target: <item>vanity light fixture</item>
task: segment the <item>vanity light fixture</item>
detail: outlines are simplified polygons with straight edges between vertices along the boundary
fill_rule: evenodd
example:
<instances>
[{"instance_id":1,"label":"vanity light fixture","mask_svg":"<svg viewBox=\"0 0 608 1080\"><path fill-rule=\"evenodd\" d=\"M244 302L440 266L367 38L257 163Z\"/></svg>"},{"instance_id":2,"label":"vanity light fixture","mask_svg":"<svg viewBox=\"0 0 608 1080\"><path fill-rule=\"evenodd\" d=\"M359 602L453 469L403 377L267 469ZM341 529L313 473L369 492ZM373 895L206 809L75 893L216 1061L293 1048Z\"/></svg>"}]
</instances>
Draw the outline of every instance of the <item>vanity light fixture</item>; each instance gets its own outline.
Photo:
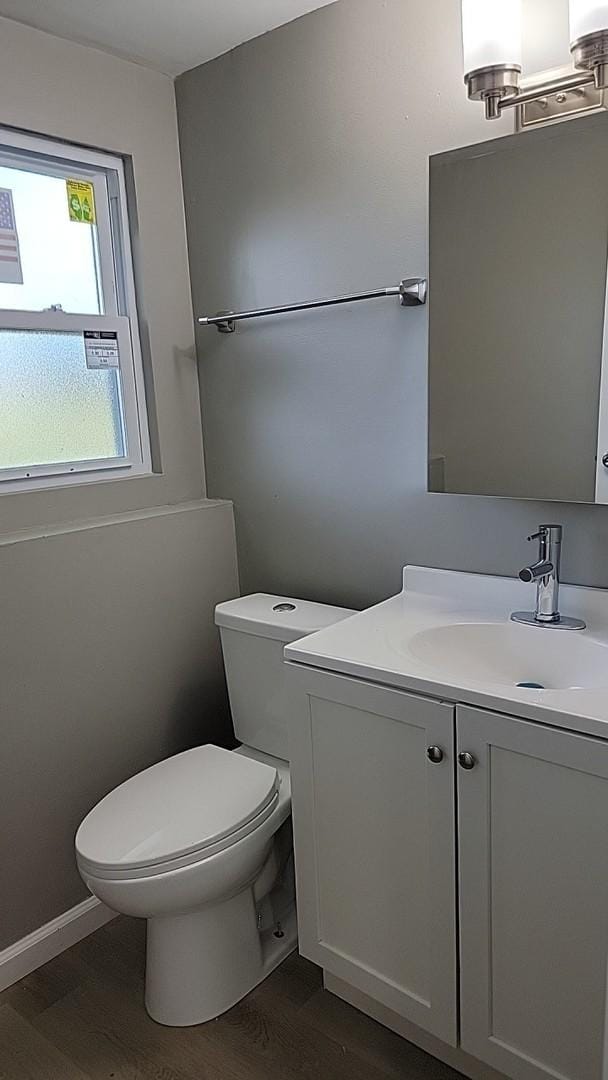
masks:
<instances>
[{"instance_id":1,"label":"vanity light fixture","mask_svg":"<svg viewBox=\"0 0 608 1080\"><path fill-rule=\"evenodd\" d=\"M469 98L484 101L487 119L493 119L499 116L501 103L505 98L509 99L518 94L522 64L522 53L521 0L462 0L462 19L465 77Z\"/></svg>"},{"instance_id":2,"label":"vanity light fixture","mask_svg":"<svg viewBox=\"0 0 608 1080\"><path fill-rule=\"evenodd\" d=\"M597 0L570 0L570 49L575 70L562 72L550 78L529 79L522 85L522 0L462 0L462 16L465 81L469 98L484 102L486 119L498 119L505 108L525 106L536 102L537 110L532 121L547 120L600 106L603 98L602 91L608 88L608 2L601 3Z\"/></svg>"}]
</instances>

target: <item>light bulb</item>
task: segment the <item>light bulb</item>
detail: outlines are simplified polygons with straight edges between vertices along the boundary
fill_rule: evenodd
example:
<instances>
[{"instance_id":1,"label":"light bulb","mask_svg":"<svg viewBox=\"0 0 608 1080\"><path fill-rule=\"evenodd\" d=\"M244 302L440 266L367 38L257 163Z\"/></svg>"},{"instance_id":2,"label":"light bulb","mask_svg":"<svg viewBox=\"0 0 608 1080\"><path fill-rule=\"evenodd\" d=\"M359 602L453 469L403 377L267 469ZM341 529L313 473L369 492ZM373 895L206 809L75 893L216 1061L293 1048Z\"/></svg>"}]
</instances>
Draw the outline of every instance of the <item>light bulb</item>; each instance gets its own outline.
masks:
<instances>
[{"instance_id":1,"label":"light bulb","mask_svg":"<svg viewBox=\"0 0 608 1080\"><path fill-rule=\"evenodd\" d=\"M521 0L462 0L462 13L464 68L466 74L485 68L498 66L521 69L522 55L522 33Z\"/></svg>"},{"instance_id":2,"label":"light bulb","mask_svg":"<svg viewBox=\"0 0 608 1080\"><path fill-rule=\"evenodd\" d=\"M604 90L608 88L608 3L601 3L596 0L570 0L570 46L575 68L592 72L596 87Z\"/></svg>"},{"instance_id":3,"label":"light bulb","mask_svg":"<svg viewBox=\"0 0 608 1080\"><path fill-rule=\"evenodd\" d=\"M596 0L570 0L570 41L573 43L590 34L594 34L600 31L608 32L608 3L601 3Z\"/></svg>"}]
</instances>

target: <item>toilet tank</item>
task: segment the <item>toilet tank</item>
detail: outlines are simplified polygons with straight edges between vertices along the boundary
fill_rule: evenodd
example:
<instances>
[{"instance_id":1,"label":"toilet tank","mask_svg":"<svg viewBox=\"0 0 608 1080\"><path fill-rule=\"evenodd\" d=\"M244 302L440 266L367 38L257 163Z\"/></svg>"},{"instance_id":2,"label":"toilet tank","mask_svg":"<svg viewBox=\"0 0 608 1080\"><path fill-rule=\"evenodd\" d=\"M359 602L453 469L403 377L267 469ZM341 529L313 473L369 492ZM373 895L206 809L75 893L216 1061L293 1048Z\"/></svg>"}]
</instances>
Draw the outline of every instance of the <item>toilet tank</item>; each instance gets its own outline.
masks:
<instances>
[{"instance_id":1,"label":"toilet tank","mask_svg":"<svg viewBox=\"0 0 608 1080\"><path fill-rule=\"evenodd\" d=\"M352 610L284 597L258 593L220 604L215 608L215 621L219 628L232 716L237 739L245 745L289 761L287 722L290 699L284 672L283 651L285 645L354 614Z\"/></svg>"}]
</instances>

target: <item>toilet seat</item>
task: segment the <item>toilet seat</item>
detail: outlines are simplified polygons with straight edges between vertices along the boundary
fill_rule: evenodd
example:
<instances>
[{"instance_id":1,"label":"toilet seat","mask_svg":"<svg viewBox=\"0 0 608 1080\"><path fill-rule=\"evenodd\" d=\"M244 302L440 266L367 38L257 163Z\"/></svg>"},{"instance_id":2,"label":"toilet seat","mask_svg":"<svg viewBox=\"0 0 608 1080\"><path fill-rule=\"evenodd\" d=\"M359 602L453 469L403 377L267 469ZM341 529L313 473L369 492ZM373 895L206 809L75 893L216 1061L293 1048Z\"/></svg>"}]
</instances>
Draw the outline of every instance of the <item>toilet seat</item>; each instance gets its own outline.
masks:
<instances>
[{"instance_id":1,"label":"toilet seat","mask_svg":"<svg viewBox=\"0 0 608 1080\"><path fill-rule=\"evenodd\" d=\"M126 781L95 806L83 821L76 836L76 847L79 865L85 871L99 878L116 879L149 876L199 861L238 842L261 825L275 809L279 800L279 778L276 768L249 757L208 744L164 760Z\"/></svg>"}]
</instances>

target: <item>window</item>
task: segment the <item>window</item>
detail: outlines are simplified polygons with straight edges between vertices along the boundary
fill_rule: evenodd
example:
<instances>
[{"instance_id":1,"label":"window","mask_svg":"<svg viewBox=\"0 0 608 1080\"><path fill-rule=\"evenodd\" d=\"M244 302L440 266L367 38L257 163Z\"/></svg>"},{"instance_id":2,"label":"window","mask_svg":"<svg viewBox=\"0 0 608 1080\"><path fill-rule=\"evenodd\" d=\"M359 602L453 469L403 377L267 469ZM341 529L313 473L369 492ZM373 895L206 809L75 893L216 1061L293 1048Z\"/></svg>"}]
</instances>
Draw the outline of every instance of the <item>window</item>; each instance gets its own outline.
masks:
<instances>
[{"instance_id":1,"label":"window","mask_svg":"<svg viewBox=\"0 0 608 1080\"><path fill-rule=\"evenodd\" d=\"M0 492L150 473L150 453L129 235L123 163L122 159L0 129Z\"/></svg>"}]
</instances>

